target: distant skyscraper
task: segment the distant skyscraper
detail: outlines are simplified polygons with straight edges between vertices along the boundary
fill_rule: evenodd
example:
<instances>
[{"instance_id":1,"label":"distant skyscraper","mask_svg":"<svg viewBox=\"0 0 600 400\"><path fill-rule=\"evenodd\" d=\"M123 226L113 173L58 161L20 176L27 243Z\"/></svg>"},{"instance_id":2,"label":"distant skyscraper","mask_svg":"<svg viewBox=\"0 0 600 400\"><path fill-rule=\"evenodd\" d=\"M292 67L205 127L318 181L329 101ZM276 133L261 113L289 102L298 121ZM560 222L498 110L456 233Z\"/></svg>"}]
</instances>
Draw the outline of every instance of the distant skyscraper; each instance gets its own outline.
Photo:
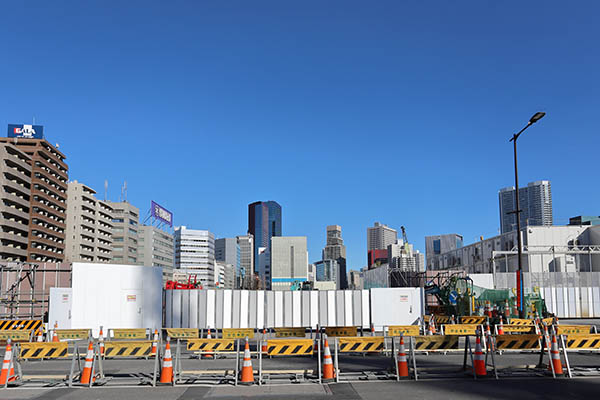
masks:
<instances>
[{"instance_id":1,"label":"distant skyscraper","mask_svg":"<svg viewBox=\"0 0 600 400\"><path fill-rule=\"evenodd\" d=\"M232 282L239 281L239 277L241 276L241 251L237 238L221 238L215 240L215 257L216 261L223 262L232 266L233 270L234 278L232 278Z\"/></svg>"},{"instance_id":2,"label":"distant skyscraper","mask_svg":"<svg viewBox=\"0 0 600 400\"><path fill-rule=\"evenodd\" d=\"M254 239L252 233L247 235L239 236L236 237L240 248L240 273L239 280L236 276L236 288L241 288L245 276L250 276L253 274L255 261L254 256Z\"/></svg>"},{"instance_id":3,"label":"distant skyscraper","mask_svg":"<svg viewBox=\"0 0 600 400\"><path fill-rule=\"evenodd\" d=\"M396 243L397 239L397 230L390 228L386 225L375 222L374 227L367 228L367 250L387 250L388 245Z\"/></svg>"},{"instance_id":4,"label":"distant skyscraper","mask_svg":"<svg viewBox=\"0 0 600 400\"><path fill-rule=\"evenodd\" d=\"M192 230L182 226L176 228L174 233L175 247L175 272L190 275L196 275L197 281L201 283L204 288L215 288L215 243L214 234L206 230Z\"/></svg>"},{"instance_id":5,"label":"distant skyscraper","mask_svg":"<svg viewBox=\"0 0 600 400\"><path fill-rule=\"evenodd\" d=\"M521 226L530 226L553 225L553 217L551 187L550 181L543 180L530 183L525 187L519 189L519 193ZM508 213L515 210L515 191L514 187L500 189L499 194L500 224L501 233L510 232L516 230L516 218L514 213Z\"/></svg>"},{"instance_id":6,"label":"distant skyscraper","mask_svg":"<svg viewBox=\"0 0 600 400\"><path fill-rule=\"evenodd\" d=\"M337 263L336 280L338 289L346 289L348 285L347 281L346 266L346 248L343 243L341 226L337 225L327 226L327 240L325 248L323 250L322 255L323 261L330 260L335 260Z\"/></svg>"},{"instance_id":7,"label":"distant skyscraper","mask_svg":"<svg viewBox=\"0 0 600 400\"><path fill-rule=\"evenodd\" d=\"M270 270L271 268L271 286L273 290L288 290L296 283L307 281L308 277L308 262L307 241L307 237L273 237L272 240Z\"/></svg>"},{"instance_id":8,"label":"distant skyscraper","mask_svg":"<svg viewBox=\"0 0 600 400\"><path fill-rule=\"evenodd\" d=\"M271 249L271 237L282 236L282 214L281 207L276 201L269 201L263 202L260 201L249 204L248 209L248 232L254 236L254 261L258 260L258 252L259 248L263 247ZM255 264L255 270L257 269Z\"/></svg>"}]
</instances>

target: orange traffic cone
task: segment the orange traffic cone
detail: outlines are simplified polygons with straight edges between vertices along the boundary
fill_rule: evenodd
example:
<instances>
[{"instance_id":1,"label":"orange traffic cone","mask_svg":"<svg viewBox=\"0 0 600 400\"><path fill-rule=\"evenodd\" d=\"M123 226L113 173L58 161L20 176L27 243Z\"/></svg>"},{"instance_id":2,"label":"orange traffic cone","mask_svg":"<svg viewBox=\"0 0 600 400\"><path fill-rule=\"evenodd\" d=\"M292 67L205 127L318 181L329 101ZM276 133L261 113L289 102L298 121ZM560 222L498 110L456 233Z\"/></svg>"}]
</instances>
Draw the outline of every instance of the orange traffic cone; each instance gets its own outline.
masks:
<instances>
[{"instance_id":1,"label":"orange traffic cone","mask_svg":"<svg viewBox=\"0 0 600 400\"><path fill-rule=\"evenodd\" d=\"M267 354L268 352L266 337L266 328L263 328L262 337L262 344L261 351L263 354Z\"/></svg>"},{"instance_id":2,"label":"orange traffic cone","mask_svg":"<svg viewBox=\"0 0 600 400\"><path fill-rule=\"evenodd\" d=\"M43 331L40 327L40 329L38 329L37 340L37 342L42 342L44 341L43 336Z\"/></svg>"},{"instance_id":3,"label":"orange traffic cone","mask_svg":"<svg viewBox=\"0 0 600 400\"><path fill-rule=\"evenodd\" d=\"M407 357L405 351L403 335L400 338L400 342L397 361L398 375L401 378L407 378L409 375L408 364Z\"/></svg>"},{"instance_id":4,"label":"orange traffic cone","mask_svg":"<svg viewBox=\"0 0 600 400\"><path fill-rule=\"evenodd\" d=\"M214 358L214 354L209 350L206 351L201 354L201 358L206 359L212 359ZM207 339L212 339L211 335L211 331L210 327L208 327L207 334Z\"/></svg>"},{"instance_id":5,"label":"orange traffic cone","mask_svg":"<svg viewBox=\"0 0 600 400\"><path fill-rule=\"evenodd\" d=\"M430 335L434 335L436 332L435 324L433 314L432 314L429 321L428 328L428 334Z\"/></svg>"},{"instance_id":6,"label":"orange traffic cone","mask_svg":"<svg viewBox=\"0 0 600 400\"><path fill-rule=\"evenodd\" d=\"M372 323L370 324L371 336L375 336L375 331L374 324Z\"/></svg>"},{"instance_id":7,"label":"orange traffic cone","mask_svg":"<svg viewBox=\"0 0 600 400\"><path fill-rule=\"evenodd\" d=\"M554 371L555 375L563 375L563 370L560 355L556 338L556 335L552 331L552 340L550 353L552 366L554 367ZM549 362L548 369L550 371L552 371L552 368Z\"/></svg>"},{"instance_id":8,"label":"orange traffic cone","mask_svg":"<svg viewBox=\"0 0 600 400\"><path fill-rule=\"evenodd\" d=\"M248 337L246 337L245 343L243 363L242 364L240 384L249 385L254 384L254 374L252 366L251 358L248 340Z\"/></svg>"},{"instance_id":9,"label":"orange traffic cone","mask_svg":"<svg viewBox=\"0 0 600 400\"><path fill-rule=\"evenodd\" d=\"M155 356L156 356L157 352L158 341L159 339L158 331L159 330L155 329L153 339L151 354Z\"/></svg>"},{"instance_id":10,"label":"orange traffic cone","mask_svg":"<svg viewBox=\"0 0 600 400\"><path fill-rule=\"evenodd\" d=\"M482 350L480 336L482 335L478 332L476 339L476 343L475 350L474 359L473 361L475 369L475 373L477 377L484 377L487 375L485 362Z\"/></svg>"},{"instance_id":11,"label":"orange traffic cone","mask_svg":"<svg viewBox=\"0 0 600 400\"><path fill-rule=\"evenodd\" d=\"M500 335L504 335L503 326L502 318L501 318L498 326L497 327L497 334Z\"/></svg>"},{"instance_id":12,"label":"orange traffic cone","mask_svg":"<svg viewBox=\"0 0 600 400\"><path fill-rule=\"evenodd\" d=\"M173 383L173 364L170 345L170 339L171 338L167 337L165 351L161 373L159 383Z\"/></svg>"},{"instance_id":13,"label":"orange traffic cone","mask_svg":"<svg viewBox=\"0 0 600 400\"><path fill-rule=\"evenodd\" d=\"M504 311L504 316L506 319L507 321L510 316L510 311L508 299L505 300Z\"/></svg>"},{"instance_id":14,"label":"orange traffic cone","mask_svg":"<svg viewBox=\"0 0 600 400\"><path fill-rule=\"evenodd\" d=\"M104 327L100 326L99 336L98 340L99 344L100 357L103 357L104 355L104 348L105 350L104 339L103 328Z\"/></svg>"},{"instance_id":15,"label":"orange traffic cone","mask_svg":"<svg viewBox=\"0 0 600 400\"><path fill-rule=\"evenodd\" d=\"M94 356L93 343L91 339L89 342L85 360L84 368L81 374L80 381L81 384L89 384L91 379ZM92 380L95 381L95 376Z\"/></svg>"},{"instance_id":16,"label":"orange traffic cone","mask_svg":"<svg viewBox=\"0 0 600 400\"><path fill-rule=\"evenodd\" d=\"M324 340L323 363L323 382L329 382L335 380L335 373L330 350L326 335L324 335Z\"/></svg>"},{"instance_id":17,"label":"orange traffic cone","mask_svg":"<svg viewBox=\"0 0 600 400\"><path fill-rule=\"evenodd\" d=\"M14 368L12 365L12 348L10 339L8 338L4 358L0 375L0 385L4 386L7 382L7 378L9 382L13 381L17 378L14 374Z\"/></svg>"},{"instance_id":18,"label":"orange traffic cone","mask_svg":"<svg viewBox=\"0 0 600 400\"><path fill-rule=\"evenodd\" d=\"M485 302L485 307L484 312L487 317L491 318L492 316L490 308L490 302L488 301Z\"/></svg>"},{"instance_id":19,"label":"orange traffic cone","mask_svg":"<svg viewBox=\"0 0 600 400\"><path fill-rule=\"evenodd\" d=\"M52 338L52 342L59 342L59 338L58 338L56 330L58 329L58 325L57 320L54 325L53 336Z\"/></svg>"}]
</instances>

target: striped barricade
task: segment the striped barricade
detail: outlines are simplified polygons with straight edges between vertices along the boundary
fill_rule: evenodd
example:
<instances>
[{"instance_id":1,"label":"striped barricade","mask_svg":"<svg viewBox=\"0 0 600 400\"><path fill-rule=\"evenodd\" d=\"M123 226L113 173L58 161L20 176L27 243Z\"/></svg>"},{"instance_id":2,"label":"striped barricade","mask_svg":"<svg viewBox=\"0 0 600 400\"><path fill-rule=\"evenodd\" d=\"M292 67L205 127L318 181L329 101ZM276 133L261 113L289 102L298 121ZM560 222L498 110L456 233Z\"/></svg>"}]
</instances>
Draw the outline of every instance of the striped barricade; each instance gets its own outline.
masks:
<instances>
[{"instance_id":1,"label":"striped barricade","mask_svg":"<svg viewBox=\"0 0 600 400\"><path fill-rule=\"evenodd\" d=\"M449 335L466 336L470 335L473 336L477 334L478 328L483 333L483 326L479 324L451 324L447 325L442 325L442 335Z\"/></svg>"},{"instance_id":2,"label":"striped barricade","mask_svg":"<svg viewBox=\"0 0 600 400\"><path fill-rule=\"evenodd\" d=\"M557 335L564 335L581 334L585 335L591 333L592 327L591 325L556 325L555 327Z\"/></svg>"},{"instance_id":3,"label":"striped barricade","mask_svg":"<svg viewBox=\"0 0 600 400\"><path fill-rule=\"evenodd\" d=\"M34 336L37 336L43 329L42 324L43 326L42 320L36 320L28 319L22 320L10 319L5 320L0 320L0 330L21 330L25 331L32 330L34 331Z\"/></svg>"},{"instance_id":4,"label":"striped barricade","mask_svg":"<svg viewBox=\"0 0 600 400\"><path fill-rule=\"evenodd\" d=\"M339 337L335 338L334 365L336 383L346 377L356 376L357 372L348 372L340 371L339 356L340 353L351 353L370 354L379 353L384 356L386 350L385 341L385 337L381 336L367 336L363 337ZM357 374L362 378L376 377L379 378L392 378L396 379L397 373L391 375L387 369L387 364L385 370L366 371L364 370ZM395 353L393 339L392 341L392 354ZM394 354L390 359L395 360Z\"/></svg>"},{"instance_id":5,"label":"striped barricade","mask_svg":"<svg viewBox=\"0 0 600 400\"><path fill-rule=\"evenodd\" d=\"M30 342L32 339L33 330L0 330L0 343L5 344L9 338L13 342Z\"/></svg>"},{"instance_id":6,"label":"striped barricade","mask_svg":"<svg viewBox=\"0 0 600 400\"><path fill-rule=\"evenodd\" d=\"M507 324L502 326L504 334L510 334L537 333L537 327L533 325L517 325ZM495 327L495 334L498 334L498 324L496 324Z\"/></svg>"},{"instance_id":7,"label":"striped barricade","mask_svg":"<svg viewBox=\"0 0 600 400\"><path fill-rule=\"evenodd\" d=\"M235 352L234 339L208 339L204 338L202 339L191 339L187 340L187 350L192 351L199 352L200 354L204 352L209 353L231 353Z\"/></svg>"},{"instance_id":8,"label":"striped barricade","mask_svg":"<svg viewBox=\"0 0 600 400\"><path fill-rule=\"evenodd\" d=\"M255 333L254 329L250 328L232 329L234 328L223 328L222 331L222 339L245 339L247 336L250 340L254 338Z\"/></svg>"},{"instance_id":9,"label":"striped barricade","mask_svg":"<svg viewBox=\"0 0 600 400\"><path fill-rule=\"evenodd\" d=\"M514 325L531 326L535 325L535 324L534 320L527 319L513 318L509 318L509 321L510 325Z\"/></svg>"},{"instance_id":10,"label":"striped barricade","mask_svg":"<svg viewBox=\"0 0 600 400\"><path fill-rule=\"evenodd\" d=\"M421 330L419 325L404 325L402 326L388 326L388 336L392 337L405 336L417 336L421 334Z\"/></svg>"},{"instance_id":11,"label":"striped barricade","mask_svg":"<svg viewBox=\"0 0 600 400\"><path fill-rule=\"evenodd\" d=\"M452 317L450 316L438 315L434 315L434 320L436 324L451 324L452 322Z\"/></svg>"},{"instance_id":12,"label":"striped barricade","mask_svg":"<svg viewBox=\"0 0 600 400\"><path fill-rule=\"evenodd\" d=\"M428 336L424 335L420 335L412 338L412 340L414 343L414 350L419 351L436 352L438 351L443 352L455 350L459 350L459 336L441 335L432 335Z\"/></svg>"},{"instance_id":13,"label":"striped barricade","mask_svg":"<svg viewBox=\"0 0 600 400\"><path fill-rule=\"evenodd\" d=\"M19 344L19 359L51 359L64 358L68 357L68 342L28 342Z\"/></svg>"},{"instance_id":14,"label":"striped barricade","mask_svg":"<svg viewBox=\"0 0 600 400\"><path fill-rule=\"evenodd\" d=\"M209 362L216 359L225 357L229 355L236 355L236 366L238 355L235 339L201 338L193 338L189 339L184 339L186 344L186 351L193 352L198 359L208 358ZM232 375L227 369L222 373L218 373L213 370L191 371L184 371L182 367L182 354L178 342L175 352L174 365L175 383L182 383L191 384L196 382L213 384L222 383L233 382L237 374L235 373L236 369L231 369Z\"/></svg>"},{"instance_id":15,"label":"striped barricade","mask_svg":"<svg viewBox=\"0 0 600 400\"><path fill-rule=\"evenodd\" d=\"M509 335L506 334L502 335L495 335L495 345L496 350L505 351L524 351L531 350L536 351L541 349L540 336L535 334Z\"/></svg>"},{"instance_id":16,"label":"striped barricade","mask_svg":"<svg viewBox=\"0 0 600 400\"><path fill-rule=\"evenodd\" d=\"M600 334L568 334L564 340L565 344L565 348L569 351L574 351L585 350L596 351L600 350Z\"/></svg>"},{"instance_id":17,"label":"striped barricade","mask_svg":"<svg viewBox=\"0 0 600 400\"><path fill-rule=\"evenodd\" d=\"M164 328L167 337L169 337L172 339L195 339L199 338L199 329L191 328Z\"/></svg>"},{"instance_id":18,"label":"striped barricade","mask_svg":"<svg viewBox=\"0 0 600 400\"><path fill-rule=\"evenodd\" d=\"M67 340L88 340L91 336L91 329L57 329L53 331L55 331L60 341Z\"/></svg>"},{"instance_id":19,"label":"striped barricade","mask_svg":"<svg viewBox=\"0 0 600 400\"><path fill-rule=\"evenodd\" d=\"M486 323L489 317L485 316L461 316L459 319L459 323L462 324L472 324L481 325Z\"/></svg>"},{"instance_id":20,"label":"striped barricade","mask_svg":"<svg viewBox=\"0 0 600 400\"><path fill-rule=\"evenodd\" d=\"M547 317L549 318L544 318L540 321L543 323L544 323L549 326L555 324L557 322L554 317Z\"/></svg>"},{"instance_id":21,"label":"striped barricade","mask_svg":"<svg viewBox=\"0 0 600 400\"><path fill-rule=\"evenodd\" d=\"M114 340L114 339L121 340L146 340L149 338L147 329L143 328L138 328L134 329L109 329L109 337Z\"/></svg>"},{"instance_id":22,"label":"striped barricade","mask_svg":"<svg viewBox=\"0 0 600 400\"><path fill-rule=\"evenodd\" d=\"M304 328L274 328L275 336L277 338L285 338L289 337L304 338L306 335L306 329Z\"/></svg>"},{"instance_id":23,"label":"striped barricade","mask_svg":"<svg viewBox=\"0 0 600 400\"><path fill-rule=\"evenodd\" d=\"M325 327L325 334L329 337L356 337L357 335L357 327Z\"/></svg>"},{"instance_id":24,"label":"striped barricade","mask_svg":"<svg viewBox=\"0 0 600 400\"><path fill-rule=\"evenodd\" d=\"M259 383L273 379L281 375L288 377L293 374L297 381L303 380L310 377L308 371L304 370L283 370L279 369L275 371L267 371L263 369L263 356L291 357L308 356L313 357L314 339L290 338L285 339L269 339L264 342L261 340L259 343L260 350L266 342L266 352L264 355L262 351L258 351L259 365ZM312 381L320 381L321 371L321 358L320 345L317 345L318 351L318 377L313 370L310 376Z\"/></svg>"},{"instance_id":25,"label":"striped barricade","mask_svg":"<svg viewBox=\"0 0 600 400\"><path fill-rule=\"evenodd\" d=\"M101 381L107 379L118 380L124 384L132 382L151 384L155 387L157 375L159 368L159 360L164 353L163 346L158 346L157 350L158 354L154 357L152 379L150 380L146 377L140 377L140 373L111 375L105 378L103 364L105 359L138 359L148 360L152 355L153 340L124 340L122 341L104 341L104 357L98 357L98 363ZM95 346L95 354L98 354L98 346Z\"/></svg>"}]
</instances>

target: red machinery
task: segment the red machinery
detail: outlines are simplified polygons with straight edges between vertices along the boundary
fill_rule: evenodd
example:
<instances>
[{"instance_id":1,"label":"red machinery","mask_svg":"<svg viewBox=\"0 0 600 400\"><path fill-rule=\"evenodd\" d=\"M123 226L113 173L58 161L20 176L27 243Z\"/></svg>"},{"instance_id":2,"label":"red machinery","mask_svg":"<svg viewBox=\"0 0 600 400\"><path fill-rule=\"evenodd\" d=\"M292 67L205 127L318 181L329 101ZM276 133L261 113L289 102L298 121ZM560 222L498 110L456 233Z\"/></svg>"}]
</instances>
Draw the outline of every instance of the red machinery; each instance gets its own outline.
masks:
<instances>
[{"instance_id":1,"label":"red machinery","mask_svg":"<svg viewBox=\"0 0 600 400\"><path fill-rule=\"evenodd\" d=\"M184 290L197 289L202 289L202 287L201 283L197 282L196 279L196 275L193 275L193 281L192 283L192 278L191 274L188 278L188 282L186 283L180 283L176 281L169 280L166 282L165 289L180 289Z\"/></svg>"}]
</instances>

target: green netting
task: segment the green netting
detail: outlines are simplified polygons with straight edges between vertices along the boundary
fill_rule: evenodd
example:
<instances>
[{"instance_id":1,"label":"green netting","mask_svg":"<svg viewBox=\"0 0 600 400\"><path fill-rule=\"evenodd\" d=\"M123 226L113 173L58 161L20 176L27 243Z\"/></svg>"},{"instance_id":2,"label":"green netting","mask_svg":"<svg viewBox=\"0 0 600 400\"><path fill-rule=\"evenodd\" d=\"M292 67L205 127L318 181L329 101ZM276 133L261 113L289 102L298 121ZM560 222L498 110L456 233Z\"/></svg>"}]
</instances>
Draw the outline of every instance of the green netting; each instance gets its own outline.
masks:
<instances>
[{"instance_id":1,"label":"green netting","mask_svg":"<svg viewBox=\"0 0 600 400\"><path fill-rule=\"evenodd\" d=\"M474 285L473 290L474 297L479 301L489 301L492 303L502 303L506 300L512 298L512 293L510 289L488 289L484 288Z\"/></svg>"}]
</instances>

